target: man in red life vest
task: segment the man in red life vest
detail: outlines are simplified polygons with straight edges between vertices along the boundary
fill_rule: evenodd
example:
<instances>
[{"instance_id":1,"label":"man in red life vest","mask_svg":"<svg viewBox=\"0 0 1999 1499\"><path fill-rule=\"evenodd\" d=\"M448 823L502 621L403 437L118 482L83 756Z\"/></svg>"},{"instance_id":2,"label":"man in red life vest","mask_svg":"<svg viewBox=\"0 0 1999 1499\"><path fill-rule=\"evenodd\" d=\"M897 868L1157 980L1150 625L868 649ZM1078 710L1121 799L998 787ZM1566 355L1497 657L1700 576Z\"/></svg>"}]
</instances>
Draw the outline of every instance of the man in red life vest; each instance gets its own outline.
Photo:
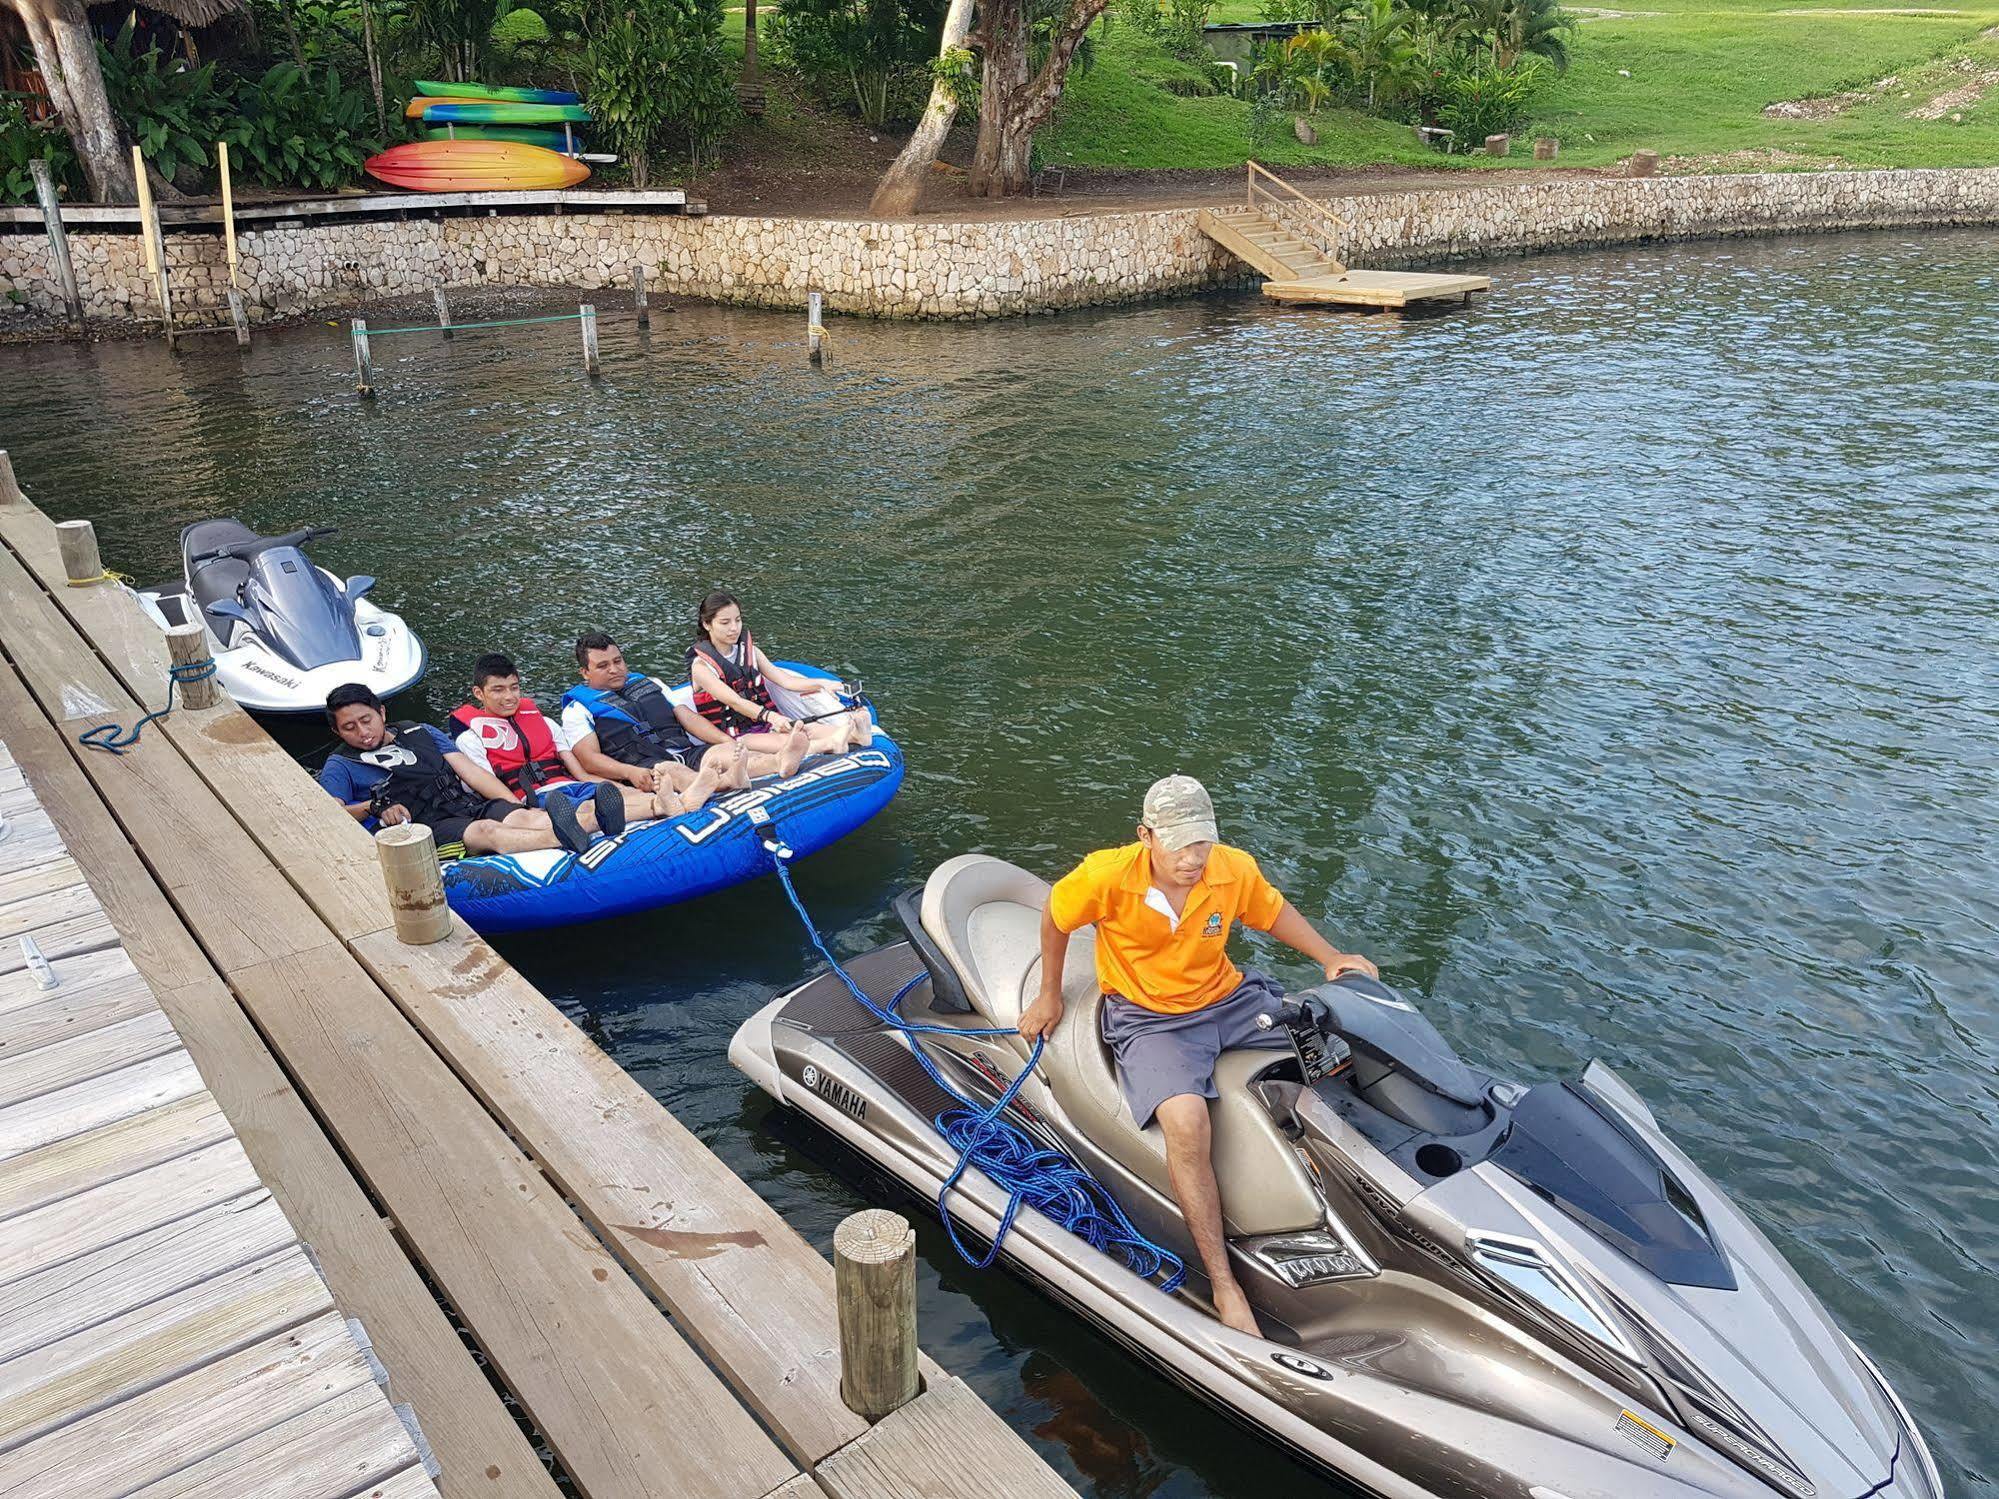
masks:
<instances>
[{"instance_id":1,"label":"man in red life vest","mask_svg":"<svg viewBox=\"0 0 1999 1499\"><path fill-rule=\"evenodd\" d=\"M622 816L612 815L619 828L604 828L608 835L622 829L624 819L639 820L668 817L700 807L719 783L719 776L697 777L680 793L662 782L653 792L589 776L579 764L561 722L545 717L531 698L523 695L517 664L501 653L480 656L473 666L472 701L454 710L447 721L458 750L476 765L491 772L518 796L555 793L581 803L617 799Z\"/></svg>"}]
</instances>

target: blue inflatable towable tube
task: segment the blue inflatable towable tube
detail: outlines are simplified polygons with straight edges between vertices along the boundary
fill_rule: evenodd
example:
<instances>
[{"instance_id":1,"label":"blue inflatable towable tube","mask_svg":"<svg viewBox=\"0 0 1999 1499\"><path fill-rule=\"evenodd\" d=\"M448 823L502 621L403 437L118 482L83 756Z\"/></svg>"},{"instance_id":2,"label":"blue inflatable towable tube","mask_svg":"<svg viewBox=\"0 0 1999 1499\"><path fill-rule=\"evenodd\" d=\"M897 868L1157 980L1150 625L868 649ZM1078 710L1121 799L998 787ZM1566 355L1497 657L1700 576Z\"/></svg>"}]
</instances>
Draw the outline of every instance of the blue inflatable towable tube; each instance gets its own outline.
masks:
<instances>
[{"instance_id":1,"label":"blue inflatable towable tube","mask_svg":"<svg viewBox=\"0 0 1999 1499\"><path fill-rule=\"evenodd\" d=\"M480 933L488 935L579 923L643 911L684 901L771 873L755 811L760 810L797 857L807 856L848 835L882 810L899 790L905 775L904 755L892 739L878 730L871 746L808 759L792 777L762 779L746 789L717 797L699 810L665 820L636 823L616 839L599 838L581 855L559 850L459 858L443 867L443 882L449 905Z\"/></svg>"}]
</instances>

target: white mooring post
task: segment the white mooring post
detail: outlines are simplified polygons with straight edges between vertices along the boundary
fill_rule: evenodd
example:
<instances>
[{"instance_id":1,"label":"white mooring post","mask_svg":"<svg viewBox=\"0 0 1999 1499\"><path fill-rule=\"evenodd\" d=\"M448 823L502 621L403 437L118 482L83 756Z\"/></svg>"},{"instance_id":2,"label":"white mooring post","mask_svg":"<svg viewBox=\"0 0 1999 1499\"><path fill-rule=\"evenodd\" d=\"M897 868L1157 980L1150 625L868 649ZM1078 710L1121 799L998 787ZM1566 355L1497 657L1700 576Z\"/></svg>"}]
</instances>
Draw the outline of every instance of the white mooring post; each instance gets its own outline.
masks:
<instances>
[{"instance_id":1,"label":"white mooring post","mask_svg":"<svg viewBox=\"0 0 1999 1499\"><path fill-rule=\"evenodd\" d=\"M442 286L434 287L433 293L439 328L446 339L454 338L445 290Z\"/></svg>"},{"instance_id":2,"label":"white mooring post","mask_svg":"<svg viewBox=\"0 0 1999 1499\"><path fill-rule=\"evenodd\" d=\"M50 245L52 259L68 317L82 333L84 326L84 310L54 184L48 162L37 156L29 164Z\"/></svg>"},{"instance_id":3,"label":"white mooring post","mask_svg":"<svg viewBox=\"0 0 1999 1499\"><path fill-rule=\"evenodd\" d=\"M0 508L20 506L26 504L26 497L19 485L8 452L0 448Z\"/></svg>"},{"instance_id":4,"label":"white mooring post","mask_svg":"<svg viewBox=\"0 0 1999 1499\"><path fill-rule=\"evenodd\" d=\"M597 332L596 309L594 304L580 304L580 321L584 366L587 374L594 377L599 374L598 336Z\"/></svg>"},{"instance_id":5,"label":"white mooring post","mask_svg":"<svg viewBox=\"0 0 1999 1499\"><path fill-rule=\"evenodd\" d=\"M242 348L248 348L251 342L250 327L244 302L240 290L233 286L227 289L226 296L230 311L237 345Z\"/></svg>"},{"instance_id":6,"label":"white mooring post","mask_svg":"<svg viewBox=\"0 0 1999 1499\"><path fill-rule=\"evenodd\" d=\"M398 940L408 945L423 945L444 940L451 932L451 914L444 892L434 836L429 827L413 822L378 830L375 840Z\"/></svg>"},{"instance_id":7,"label":"white mooring post","mask_svg":"<svg viewBox=\"0 0 1999 1499\"><path fill-rule=\"evenodd\" d=\"M822 312L822 293L816 290L808 291L808 355L810 364L816 367L822 366L824 361L824 330Z\"/></svg>"},{"instance_id":8,"label":"white mooring post","mask_svg":"<svg viewBox=\"0 0 1999 1499\"><path fill-rule=\"evenodd\" d=\"M920 1390L915 1305L915 1237L907 1221L895 1212L871 1208L850 1215L837 1226L834 1243L837 1315L841 1357L841 1394L848 1407L872 1422L913 1401Z\"/></svg>"},{"instance_id":9,"label":"white mooring post","mask_svg":"<svg viewBox=\"0 0 1999 1499\"><path fill-rule=\"evenodd\" d=\"M354 317L351 321L351 328L356 366L357 394L364 398L371 398L375 395L373 369L366 320Z\"/></svg>"},{"instance_id":10,"label":"white mooring post","mask_svg":"<svg viewBox=\"0 0 1999 1499\"><path fill-rule=\"evenodd\" d=\"M649 329L650 321L645 269L641 263L634 263L631 269L631 277L638 328Z\"/></svg>"}]
</instances>

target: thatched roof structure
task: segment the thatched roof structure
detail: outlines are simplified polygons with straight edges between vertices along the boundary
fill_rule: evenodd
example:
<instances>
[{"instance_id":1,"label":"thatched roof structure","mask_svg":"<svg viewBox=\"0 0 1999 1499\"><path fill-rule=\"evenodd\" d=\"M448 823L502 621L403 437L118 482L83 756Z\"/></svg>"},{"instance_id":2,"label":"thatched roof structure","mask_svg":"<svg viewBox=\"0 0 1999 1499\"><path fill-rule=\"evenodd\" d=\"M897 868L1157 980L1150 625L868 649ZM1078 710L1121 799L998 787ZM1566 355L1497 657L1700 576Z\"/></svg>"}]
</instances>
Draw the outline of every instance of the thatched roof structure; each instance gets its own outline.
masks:
<instances>
[{"instance_id":1,"label":"thatched roof structure","mask_svg":"<svg viewBox=\"0 0 1999 1499\"><path fill-rule=\"evenodd\" d=\"M248 12L249 0L139 0L142 7L171 17L185 27L196 28L209 26L229 15ZM94 0L86 0L87 5Z\"/></svg>"}]
</instances>

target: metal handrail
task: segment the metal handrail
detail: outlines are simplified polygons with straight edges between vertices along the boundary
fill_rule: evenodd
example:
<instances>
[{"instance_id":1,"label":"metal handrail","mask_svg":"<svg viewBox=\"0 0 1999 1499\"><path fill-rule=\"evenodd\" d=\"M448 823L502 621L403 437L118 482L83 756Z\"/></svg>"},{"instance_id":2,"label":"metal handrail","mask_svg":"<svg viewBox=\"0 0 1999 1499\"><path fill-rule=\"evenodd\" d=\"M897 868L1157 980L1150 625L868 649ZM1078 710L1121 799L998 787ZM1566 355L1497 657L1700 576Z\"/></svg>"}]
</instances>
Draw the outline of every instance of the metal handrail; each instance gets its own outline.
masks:
<instances>
[{"instance_id":1,"label":"metal handrail","mask_svg":"<svg viewBox=\"0 0 1999 1499\"><path fill-rule=\"evenodd\" d=\"M1340 257L1341 236L1352 233L1350 223L1255 161L1247 160L1246 203L1248 207L1269 213L1280 221L1294 224L1302 218L1307 240L1317 239L1337 272L1343 272L1346 268ZM1289 196L1290 202L1258 184L1258 177L1266 179Z\"/></svg>"}]
</instances>

